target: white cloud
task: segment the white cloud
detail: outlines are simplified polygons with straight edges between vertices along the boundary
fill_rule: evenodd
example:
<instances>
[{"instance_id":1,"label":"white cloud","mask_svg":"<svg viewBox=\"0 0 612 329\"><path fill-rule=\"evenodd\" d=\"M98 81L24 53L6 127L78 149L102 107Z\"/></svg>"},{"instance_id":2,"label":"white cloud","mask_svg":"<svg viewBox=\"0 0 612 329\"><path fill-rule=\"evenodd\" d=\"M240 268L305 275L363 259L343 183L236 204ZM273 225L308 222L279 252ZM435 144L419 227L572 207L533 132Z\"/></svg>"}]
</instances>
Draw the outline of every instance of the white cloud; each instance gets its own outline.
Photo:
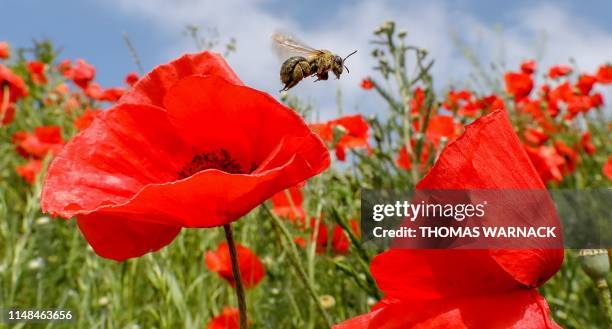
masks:
<instances>
[{"instance_id":1,"label":"white cloud","mask_svg":"<svg viewBox=\"0 0 612 329\"><path fill-rule=\"evenodd\" d=\"M407 30L409 43L427 48L436 61L433 72L439 88L450 81L462 81L468 78L469 65L457 50L449 32L454 31L473 48L486 66L488 61L498 61L502 44L497 27L470 13L453 11L445 3L436 1L405 4L386 1L363 1L344 5L343 9L330 14L315 25L305 27L300 21L285 15L275 15L268 10L266 1L232 1L185 0L175 1L153 0L116 0L103 2L118 8L121 13L153 22L155 28L167 34L175 34L177 41L161 51L159 61L166 61L185 51L194 51L194 45L180 34L188 23L215 27L225 36L235 37L238 42L238 52L231 55L229 62L245 82L254 87L276 95L281 86L278 75L281 62L273 53L270 46L270 35L276 31L288 31L315 46L330 49L343 55L355 49L359 50L358 56L353 56L348 64L352 73L343 75L340 81L348 113L356 109L365 113L375 113L383 105L358 87L361 78L372 73L369 42L373 29L387 19L395 20L398 26ZM555 63L567 63L570 56L575 58L580 68L593 71L598 64L610 59L605 56L612 53L612 33L578 17L566 9L555 4L539 3L507 13L505 18L514 25L502 28L504 57L509 68L515 68L522 59L535 57L541 45L541 35L545 31L546 41L542 58L542 66ZM323 118L334 116L336 85L334 81L301 83L293 91L311 101L322 111Z\"/></svg>"}]
</instances>

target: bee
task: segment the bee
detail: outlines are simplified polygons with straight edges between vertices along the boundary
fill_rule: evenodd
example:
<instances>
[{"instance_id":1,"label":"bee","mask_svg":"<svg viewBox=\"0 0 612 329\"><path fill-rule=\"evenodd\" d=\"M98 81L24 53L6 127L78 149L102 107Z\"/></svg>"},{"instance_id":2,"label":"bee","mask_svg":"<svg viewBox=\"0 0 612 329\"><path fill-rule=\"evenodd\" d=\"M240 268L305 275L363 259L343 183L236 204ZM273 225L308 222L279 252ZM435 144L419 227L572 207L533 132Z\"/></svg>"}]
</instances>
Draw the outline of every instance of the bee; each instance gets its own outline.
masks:
<instances>
[{"instance_id":1,"label":"bee","mask_svg":"<svg viewBox=\"0 0 612 329\"><path fill-rule=\"evenodd\" d=\"M301 54L303 56L293 56L286 59L282 65L280 71L280 79L285 87L279 91L286 91L298 84L304 78L310 76L317 76L316 81L328 79L328 74L330 71L339 79L345 68L348 74L350 70L344 64L346 59L357 52L357 49L343 58L335 54L328 50L316 49L305 45L297 41L290 37L278 34L272 36L274 42L280 47L295 53Z\"/></svg>"}]
</instances>

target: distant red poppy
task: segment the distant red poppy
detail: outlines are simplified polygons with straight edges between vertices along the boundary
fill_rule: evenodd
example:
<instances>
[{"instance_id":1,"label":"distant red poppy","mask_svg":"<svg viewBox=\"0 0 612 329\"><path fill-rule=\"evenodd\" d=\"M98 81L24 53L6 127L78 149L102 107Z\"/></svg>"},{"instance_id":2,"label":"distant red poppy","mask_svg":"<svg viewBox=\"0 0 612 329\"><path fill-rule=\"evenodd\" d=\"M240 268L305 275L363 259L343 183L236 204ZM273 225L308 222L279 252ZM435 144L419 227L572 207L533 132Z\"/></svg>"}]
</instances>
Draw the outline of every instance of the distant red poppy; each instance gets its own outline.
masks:
<instances>
[{"instance_id":1,"label":"distant red poppy","mask_svg":"<svg viewBox=\"0 0 612 329\"><path fill-rule=\"evenodd\" d=\"M72 63L71 60L67 59L63 59L58 63L57 68L58 72L59 72L63 75L68 78L69 77L68 72L71 68L72 67Z\"/></svg>"},{"instance_id":2,"label":"distant red poppy","mask_svg":"<svg viewBox=\"0 0 612 329\"><path fill-rule=\"evenodd\" d=\"M61 127L54 125L42 126L35 128L34 133L30 133L18 132L13 136L13 140L18 152L25 157L32 157L40 159L50 153L55 155L59 153L63 146L64 142L61 133Z\"/></svg>"},{"instance_id":3,"label":"distant red poppy","mask_svg":"<svg viewBox=\"0 0 612 329\"><path fill-rule=\"evenodd\" d=\"M125 93L125 89L124 89L120 87L113 87L105 89L104 89L102 94L100 98L101 101L113 102L117 102L123 95Z\"/></svg>"},{"instance_id":4,"label":"distant red poppy","mask_svg":"<svg viewBox=\"0 0 612 329\"><path fill-rule=\"evenodd\" d=\"M506 87L506 91L514 97L517 102L521 101L523 99L529 95L532 89L534 84L532 76L530 74L509 72L504 75Z\"/></svg>"},{"instance_id":5,"label":"distant red poppy","mask_svg":"<svg viewBox=\"0 0 612 329\"><path fill-rule=\"evenodd\" d=\"M565 76L571 73L573 69L570 66L566 65L556 65L549 68L548 75L550 78L555 79L560 77Z\"/></svg>"},{"instance_id":6,"label":"distant red poppy","mask_svg":"<svg viewBox=\"0 0 612 329\"><path fill-rule=\"evenodd\" d=\"M360 87L365 90L369 90L373 88L374 86L372 80L368 78L363 78L360 84Z\"/></svg>"},{"instance_id":7,"label":"distant red poppy","mask_svg":"<svg viewBox=\"0 0 612 329\"><path fill-rule=\"evenodd\" d=\"M215 316L207 325L206 329L239 329L239 309L234 307L229 307L225 306L219 315Z\"/></svg>"},{"instance_id":8,"label":"distant red poppy","mask_svg":"<svg viewBox=\"0 0 612 329\"><path fill-rule=\"evenodd\" d=\"M607 161L602 168L602 171L605 177L606 177L610 180L612 180L612 156L609 156Z\"/></svg>"},{"instance_id":9,"label":"distant red poppy","mask_svg":"<svg viewBox=\"0 0 612 329\"><path fill-rule=\"evenodd\" d=\"M423 250L393 249L376 256L372 261L371 270L378 286L385 294L384 299L369 313L336 325L334 329L345 329L478 328L559 328L550 318L548 305L535 288L541 285L558 270L563 260L563 250L544 249L446 250ZM477 120L466 128L466 132L442 152L438 161L416 188L423 189L545 189L516 136L505 112L496 111Z\"/></svg>"},{"instance_id":10,"label":"distant red poppy","mask_svg":"<svg viewBox=\"0 0 612 329\"><path fill-rule=\"evenodd\" d=\"M345 116L319 124L312 124L311 128L324 140L331 143L338 137L333 134L339 134L340 136L335 145L334 145L336 156L340 161L344 161L346 156L346 149L357 148L365 148L369 149L369 144L368 140L369 136L369 127L367 122L361 114Z\"/></svg>"},{"instance_id":11,"label":"distant red poppy","mask_svg":"<svg viewBox=\"0 0 612 329\"><path fill-rule=\"evenodd\" d=\"M535 72L536 68L536 62L533 60L527 60L522 62L520 68L521 68L521 72L527 74L532 74Z\"/></svg>"},{"instance_id":12,"label":"distant red poppy","mask_svg":"<svg viewBox=\"0 0 612 329\"><path fill-rule=\"evenodd\" d=\"M587 74L581 74L576 84L576 88L584 95L588 95L597 81L597 77L593 75Z\"/></svg>"},{"instance_id":13,"label":"distant red poppy","mask_svg":"<svg viewBox=\"0 0 612 329\"><path fill-rule=\"evenodd\" d=\"M478 105L478 107L486 113L488 113L497 110L503 109L505 108L505 104L503 98L495 94L491 94L489 95L481 98L476 101Z\"/></svg>"},{"instance_id":14,"label":"distant red poppy","mask_svg":"<svg viewBox=\"0 0 612 329\"><path fill-rule=\"evenodd\" d=\"M50 165L42 193L41 203L43 211L66 218L76 216L80 229L95 251L103 257L119 260L140 256L169 244L183 227L215 227L233 222L278 192L302 182L326 169L330 164L329 153L324 144L308 127L300 116L264 93L229 81L239 82L221 56L207 52L193 55L186 55L170 63L159 66L136 83L121 99L119 104L100 114L89 127L72 139ZM125 101L143 101L140 105ZM213 75L232 73L226 76Z\"/></svg>"},{"instance_id":15,"label":"distant red poppy","mask_svg":"<svg viewBox=\"0 0 612 329\"><path fill-rule=\"evenodd\" d=\"M466 102L469 102L473 96L469 90L452 90L448 92L446 100L442 104L443 107L450 110L455 111Z\"/></svg>"},{"instance_id":16,"label":"distant red poppy","mask_svg":"<svg viewBox=\"0 0 612 329\"><path fill-rule=\"evenodd\" d=\"M13 121L15 113L15 109L13 105L12 104L8 104L4 105L0 104L0 125L7 125Z\"/></svg>"},{"instance_id":17,"label":"distant red poppy","mask_svg":"<svg viewBox=\"0 0 612 329\"><path fill-rule=\"evenodd\" d=\"M26 164L20 165L15 168L16 172L28 182L28 183L33 184L36 177L42 168L42 164L41 160L31 159Z\"/></svg>"},{"instance_id":18,"label":"distant red poppy","mask_svg":"<svg viewBox=\"0 0 612 329\"><path fill-rule=\"evenodd\" d=\"M347 234L340 225L336 224L333 230L332 237L332 245L333 251L340 254L344 254L348 252L350 245L350 240ZM350 228L355 235L359 237L359 225L357 221L351 218L348 223Z\"/></svg>"},{"instance_id":19,"label":"distant red poppy","mask_svg":"<svg viewBox=\"0 0 612 329\"><path fill-rule=\"evenodd\" d=\"M125 83L129 86L131 86L135 84L139 79L139 77L137 73L135 72L131 72L127 74L125 78Z\"/></svg>"},{"instance_id":20,"label":"distant red poppy","mask_svg":"<svg viewBox=\"0 0 612 329\"><path fill-rule=\"evenodd\" d=\"M0 41L0 59L8 59L10 56L10 48L9 44L5 41Z\"/></svg>"},{"instance_id":21,"label":"distant red poppy","mask_svg":"<svg viewBox=\"0 0 612 329\"><path fill-rule=\"evenodd\" d=\"M581 139L580 144L582 148L587 154L592 155L596 152L596 147L593 145L590 132L591 131L587 131L582 135Z\"/></svg>"},{"instance_id":22,"label":"distant red poppy","mask_svg":"<svg viewBox=\"0 0 612 329\"><path fill-rule=\"evenodd\" d=\"M566 144L561 140L556 140L554 143L554 147L558 154L564 158L565 162L563 166L564 170L563 171L564 174L570 173L574 171L578 162L579 158L577 152Z\"/></svg>"},{"instance_id":23,"label":"distant red poppy","mask_svg":"<svg viewBox=\"0 0 612 329\"><path fill-rule=\"evenodd\" d=\"M549 146L540 146L536 148L526 147L525 148L530 159L541 178L544 182L554 181L555 182L559 182L563 180L563 169L566 165L566 161L559 153L556 148Z\"/></svg>"},{"instance_id":24,"label":"distant red poppy","mask_svg":"<svg viewBox=\"0 0 612 329\"><path fill-rule=\"evenodd\" d=\"M265 268L255 253L248 248L237 243L236 247L237 251L237 256L242 280L245 288L251 288L256 286L263 278L265 274ZM208 268L212 271L216 273L228 282L233 288L235 283L233 274L229 248L226 242L221 242L216 251L209 251L205 253L205 261Z\"/></svg>"},{"instance_id":25,"label":"distant red poppy","mask_svg":"<svg viewBox=\"0 0 612 329\"><path fill-rule=\"evenodd\" d=\"M59 63L65 67L60 68L63 72L64 76L73 81L75 84L83 89L86 89L88 84L95 78L96 69L93 66L82 59L77 59L73 66L68 62Z\"/></svg>"},{"instance_id":26,"label":"distant red poppy","mask_svg":"<svg viewBox=\"0 0 612 329\"><path fill-rule=\"evenodd\" d=\"M590 95L591 104L593 108L597 108L602 106L604 104L603 97L601 93L597 92Z\"/></svg>"},{"instance_id":27,"label":"distant red poppy","mask_svg":"<svg viewBox=\"0 0 612 329\"><path fill-rule=\"evenodd\" d=\"M421 112L424 108L425 97L425 93L423 89L420 87L416 87L413 92L413 96L410 101L410 113L413 114L417 114Z\"/></svg>"},{"instance_id":28,"label":"distant red poppy","mask_svg":"<svg viewBox=\"0 0 612 329\"><path fill-rule=\"evenodd\" d=\"M606 84L611 84L612 82L612 65L610 64L607 64L600 66L596 74L597 79L599 83Z\"/></svg>"},{"instance_id":29,"label":"distant red poppy","mask_svg":"<svg viewBox=\"0 0 612 329\"><path fill-rule=\"evenodd\" d=\"M402 146L399 151L395 162L398 167L407 170L412 170L412 155L409 154L406 146ZM431 151L431 147L429 143L425 143L422 147L419 168L420 171L424 171L426 165ZM411 142L413 151L416 146L416 143L413 139Z\"/></svg>"},{"instance_id":30,"label":"distant red poppy","mask_svg":"<svg viewBox=\"0 0 612 329\"><path fill-rule=\"evenodd\" d=\"M27 69L30 75L31 79L33 83L39 85L46 84L47 82L47 77L45 72L45 68L46 66L43 62L37 61L29 61L27 64Z\"/></svg>"},{"instance_id":31,"label":"distant red poppy","mask_svg":"<svg viewBox=\"0 0 612 329\"><path fill-rule=\"evenodd\" d=\"M322 218L318 220L312 216L310 219L310 228L311 232L310 236L310 240L313 241L315 240L315 228L316 230L316 253L324 253L327 249L329 239L329 235L328 228Z\"/></svg>"},{"instance_id":32,"label":"distant red poppy","mask_svg":"<svg viewBox=\"0 0 612 329\"><path fill-rule=\"evenodd\" d=\"M27 87L25 83L21 77L14 73L8 68L2 64L0 64L0 86L3 86L0 89L0 103L5 99L4 93L7 88L9 93L8 102L13 103L19 99L28 95L28 91Z\"/></svg>"},{"instance_id":33,"label":"distant red poppy","mask_svg":"<svg viewBox=\"0 0 612 329\"><path fill-rule=\"evenodd\" d=\"M532 128L527 128L523 131L523 135L526 141L530 143L535 146L539 146L541 145L549 139L549 136L545 133L538 129Z\"/></svg>"},{"instance_id":34,"label":"distant red poppy","mask_svg":"<svg viewBox=\"0 0 612 329\"><path fill-rule=\"evenodd\" d=\"M278 192L271 198L272 204L272 212L278 216L286 218L296 223L304 226L305 212L302 205L303 201L303 195L299 186L295 186L286 190ZM291 200L288 200L290 196Z\"/></svg>"},{"instance_id":35,"label":"distant red poppy","mask_svg":"<svg viewBox=\"0 0 612 329\"><path fill-rule=\"evenodd\" d=\"M76 128L80 131L81 131L85 129L90 126L96 116L103 112L99 109L93 109L87 108L81 115L74 120L74 124Z\"/></svg>"}]
</instances>

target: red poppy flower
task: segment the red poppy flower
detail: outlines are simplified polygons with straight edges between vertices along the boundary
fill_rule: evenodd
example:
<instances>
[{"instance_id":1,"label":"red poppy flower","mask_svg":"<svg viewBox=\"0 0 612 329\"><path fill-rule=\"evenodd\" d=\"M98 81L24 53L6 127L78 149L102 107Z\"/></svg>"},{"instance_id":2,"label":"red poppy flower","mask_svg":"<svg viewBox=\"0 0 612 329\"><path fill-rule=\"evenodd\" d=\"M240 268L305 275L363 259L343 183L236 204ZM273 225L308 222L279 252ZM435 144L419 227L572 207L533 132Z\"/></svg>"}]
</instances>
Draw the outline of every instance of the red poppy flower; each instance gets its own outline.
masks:
<instances>
[{"instance_id":1,"label":"red poppy flower","mask_svg":"<svg viewBox=\"0 0 612 329\"><path fill-rule=\"evenodd\" d=\"M597 77L593 75L587 74L581 74L576 85L576 86L580 92L584 95L588 95L592 89L596 81L597 83Z\"/></svg>"},{"instance_id":2,"label":"red poppy flower","mask_svg":"<svg viewBox=\"0 0 612 329\"><path fill-rule=\"evenodd\" d=\"M596 148L593 144L591 139L591 135L589 131L587 131L582 135L580 143L582 148L587 154L592 155L596 152Z\"/></svg>"},{"instance_id":3,"label":"red poppy flower","mask_svg":"<svg viewBox=\"0 0 612 329\"><path fill-rule=\"evenodd\" d=\"M448 140L453 140L457 135L457 131L461 128L459 124L455 123L452 116L440 115L436 115L431 117L428 123L427 128L425 134L426 139L431 142L437 146L441 138L445 138Z\"/></svg>"},{"instance_id":4,"label":"red poppy flower","mask_svg":"<svg viewBox=\"0 0 612 329\"><path fill-rule=\"evenodd\" d=\"M41 171L42 167L42 162L39 160L33 159L22 165L17 166L15 169L18 174L25 179L28 183L33 184L37 175Z\"/></svg>"},{"instance_id":5,"label":"red poppy flower","mask_svg":"<svg viewBox=\"0 0 612 329\"><path fill-rule=\"evenodd\" d=\"M100 98L101 101L113 102L117 102L123 95L125 93L125 89L118 87L114 87L110 88L104 89L102 94Z\"/></svg>"},{"instance_id":6,"label":"red poppy flower","mask_svg":"<svg viewBox=\"0 0 612 329\"><path fill-rule=\"evenodd\" d=\"M546 142L549 138L549 136L540 130L532 128L526 128L523 133L523 135L526 141L534 145L535 146L539 146Z\"/></svg>"},{"instance_id":7,"label":"red poppy flower","mask_svg":"<svg viewBox=\"0 0 612 329\"><path fill-rule=\"evenodd\" d=\"M324 140L331 143L338 137L333 135L337 133L341 135L334 146L337 158L341 161L345 161L346 149L355 148L366 148L369 150L368 136L369 138L369 127L367 122L361 114L347 116L321 123L311 125L311 128Z\"/></svg>"},{"instance_id":8,"label":"red poppy flower","mask_svg":"<svg viewBox=\"0 0 612 329\"><path fill-rule=\"evenodd\" d=\"M555 182L559 182L563 180L563 169L566 165L566 161L559 153L556 148L549 146L541 146L536 148L528 147L524 147L538 173L544 182L554 181Z\"/></svg>"},{"instance_id":9,"label":"red poppy flower","mask_svg":"<svg viewBox=\"0 0 612 329\"><path fill-rule=\"evenodd\" d=\"M569 173L574 171L576 166L578 162L578 156L577 152L566 144L561 140L557 140L554 142L554 146L558 154L563 157L565 162L564 167L563 173Z\"/></svg>"},{"instance_id":10,"label":"red poppy flower","mask_svg":"<svg viewBox=\"0 0 612 329\"><path fill-rule=\"evenodd\" d=\"M478 107L484 111L486 113L506 108L505 107L504 99L495 94L491 94L491 95L483 97L477 100Z\"/></svg>"},{"instance_id":11,"label":"red poppy flower","mask_svg":"<svg viewBox=\"0 0 612 329\"><path fill-rule=\"evenodd\" d=\"M229 307L225 306L219 315L215 316L207 325L206 329L239 329L239 309L234 307Z\"/></svg>"},{"instance_id":12,"label":"red poppy flower","mask_svg":"<svg viewBox=\"0 0 612 329\"><path fill-rule=\"evenodd\" d=\"M5 41L0 41L0 59L8 59L10 56L10 48L9 44Z\"/></svg>"},{"instance_id":13,"label":"red poppy flower","mask_svg":"<svg viewBox=\"0 0 612 329\"><path fill-rule=\"evenodd\" d=\"M602 171L605 177L606 177L610 180L612 180L612 156L610 156L607 161L602 168Z\"/></svg>"},{"instance_id":14,"label":"red poppy flower","mask_svg":"<svg viewBox=\"0 0 612 329\"><path fill-rule=\"evenodd\" d=\"M98 255L117 260L140 256L169 244L183 227L215 227L233 222L278 192L302 182L326 169L331 161L324 143L310 130L301 117L266 94L247 87L233 84L224 77L194 75L227 72L229 68L220 55L205 52L197 55L187 55L155 69L135 84L116 106L101 113L87 129L73 138L50 165L42 193L41 203L43 211L66 218L77 216L79 228ZM141 101L145 104L129 104L124 101ZM236 77L233 73L226 78Z\"/></svg>"},{"instance_id":15,"label":"red poppy flower","mask_svg":"<svg viewBox=\"0 0 612 329\"><path fill-rule=\"evenodd\" d=\"M103 90L101 85L95 82L90 82L92 83L88 83L86 87L84 88L84 92L86 96L94 100L101 100L103 94Z\"/></svg>"},{"instance_id":16,"label":"red poppy flower","mask_svg":"<svg viewBox=\"0 0 612 329\"><path fill-rule=\"evenodd\" d=\"M60 68L60 71L63 72L64 76L73 81L75 84L83 89L86 89L89 83L94 79L96 71L93 66L82 59L77 59L74 65L71 65L69 61L60 63L63 67Z\"/></svg>"},{"instance_id":17,"label":"red poppy flower","mask_svg":"<svg viewBox=\"0 0 612 329\"><path fill-rule=\"evenodd\" d=\"M522 62L520 68L521 68L521 72L527 74L532 74L535 72L536 68L536 62L533 60L527 60Z\"/></svg>"},{"instance_id":18,"label":"red poppy flower","mask_svg":"<svg viewBox=\"0 0 612 329\"><path fill-rule=\"evenodd\" d=\"M50 153L56 155L62 149L64 141L61 135L61 127L54 125L44 126L37 127L33 133L29 133L19 132L13 135L13 142L16 146L18 152L25 157L32 157L40 159Z\"/></svg>"},{"instance_id":19,"label":"red poppy flower","mask_svg":"<svg viewBox=\"0 0 612 329\"><path fill-rule=\"evenodd\" d=\"M263 278L265 274L265 269L262 263L255 253L248 248L237 243L236 248L238 261L242 280L245 288L251 288L256 286ZM208 268L212 271L216 273L228 282L233 288L235 283L233 274L229 248L226 242L221 242L216 251L208 251L205 255L205 261Z\"/></svg>"},{"instance_id":20,"label":"red poppy flower","mask_svg":"<svg viewBox=\"0 0 612 329\"><path fill-rule=\"evenodd\" d=\"M59 72L63 75L68 78L68 72L72 66L72 64L71 60L67 59L63 59L58 63L57 68L58 72Z\"/></svg>"},{"instance_id":21,"label":"red poppy flower","mask_svg":"<svg viewBox=\"0 0 612 329\"><path fill-rule=\"evenodd\" d=\"M131 72L127 74L125 78L125 83L129 86L131 86L135 84L139 79L139 77L137 73L135 72Z\"/></svg>"},{"instance_id":22,"label":"red poppy flower","mask_svg":"<svg viewBox=\"0 0 612 329\"><path fill-rule=\"evenodd\" d=\"M340 225L336 224L333 230L332 237L332 247L334 251L339 254L344 254L348 252L350 244L350 240L347 234ZM357 237L359 234L359 225L357 221L351 218L348 223L351 230Z\"/></svg>"},{"instance_id":23,"label":"red poppy flower","mask_svg":"<svg viewBox=\"0 0 612 329\"><path fill-rule=\"evenodd\" d=\"M558 270L563 260L563 250L540 249L450 250L420 250L392 249L377 256L372 260L371 269L378 286L386 295L384 299L369 313L336 326L335 329L378 328L393 329L424 328L559 328L550 318L548 306L535 288L542 284ZM425 189L545 189L516 136L505 112L497 111L477 120L466 128L466 132L443 151L438 161L416 188Z\"/></svg>"},{"instance_id":24,"label":"red poppy flower","mask_svg":"<svg viewBox=\"0 0 612 329\"><path fill-rule=\"evenodd\" d=\"M506 91L513 96L518 103L520 101L529 95L532 89L534 84L532 76L530 74L509 72L504 75L506 87Z\"/></svg>"},{"instance_id":25,"label":"red poppy flower","mask_svg":"<svg viewBox=\"0 0 612 329\"><path fill-rule=\"evenodd\" d=\"M572 72L572 68L570 66L566 65L556 65L549 68L548 75L550 78L555 79L560 77L565 76Z\"/></svg>"},{"instance_id":26,"label":"red poppy flower","mask_svg":"<svg viewBox=\"0 0 612 329\"><path fill-rule=\"evenodd\" d=\"M81 115L74 120L74 124L76 128L80 131L84 130L85 129L90 126L94 119L98 114L102 113L102 110L98 109L93 109L87 108Z\"/></svg>"},{"instance_id":27,"label":"red poppy flower","mask_svg":"<svg viewBox=\"0 0 612 329\"><path fill-rule=\"evenodd\" d=\"M325 252L327 249L329 237L328 229L325 223L321 217L318 221L314 217L310 217L310 230L311 228L310 240L313 241L315 240L315 229L316 231L316 252L319 253Z\"/></svg>"},{"instance_id":28,"label":"red poppy flower","mask_svg":"<svg viewBox=\"0 0 612 329\"><path fill-rule=\"evenodd\" d=\"M604 84L608 84L612 83L612 65L610 64L606 64L601 66L600 66L596 74L598 82Z\"/></svg>"},{"instance_id":29,"label":"red poppy flower","mask_svg":"<svg viewBox=\"0 0 612 329\"><path fill-rule=\"evenodd\" d=\"M47 78L45 73L45 69L46 65L43 63L39 61L31 61L27 63L27 69L30 75L32 82L39 85L48 83L47 82Z\"/></svg>"},{"instance_id":30,"label":"red poppy flower","mask_svg":"<svg viewBox=\"0 0 612 329\"><path fill-rule=\"evenodd\" d=\"M4 93L7 88L9 93L8 102L10 103L14 103L20 98L24 97L28 95L28 91L25 83L21 77L15 74L8 68L2 64L0 64L0 86L3 88L0 88L0 103L5 99Z\"/></svg>"},{"instance_id":31,"label":"red poppy flower","mask_svg":"<svg viewBox=\"0 0 612 329\"><path fill-rule=\"evenodd\" d=\"M412 170L412 155L408 154L408 150L407 150L406 146L402 146L399 151L395 162L398 167L407 170ZM431 147L429 143L425 143L422 148L420 160L419 170L424 171L426 165L431 151L430 149ZM416 142L412 139L411 142L413 151L416 146Z\"/></svg>"},{"instance_id":32,"label":"red poppy flower","mask_svg":"<svg viewBox=\"0 0 612 329\"><path fill-rule=\"evenodd\" d=\"M373 88L373 83L370 78L365 78L361 80L360 87L365 90L369 90Z\"/></svg>"},{"instance_id":33,"label":"red poppy flower","mask_svg":"<svg viewBox=\"0 0 612 329\"><path fill-rule=\"evenodd\" d=\"M472 96L470 91L466 90L452 90L448 92L446 100L443 102L442 106L447 109L454 111L458 109L464 102L469 102Z\"/></svg>"},{"instance_id":34,"label":"red poppy flower","mask_svg":"<svg viewBox=\"0 0 612 329\"><path fill-rule=\"evenodd\" d=\"M288 189L277 193L271 198L272 204L272 212L278 216L286 218L293 222L303 225L305 217L305 212L302 206L303 200L303 195L299 186L295 186ZM288 200L290 196L291 200Z\"/></svg>"},{"instance_id":35,"label":"red poppy flower","mask_svg":"<svg viewBox=\"0 0 612 329\"><path fill-rule=\"evenodd\" d=\"M604 104L603 97L601 93L598 92L591 95L590 94L591 103L592 107L596 108L600 107Z\"/></svg>"},{"instance_id":36,"label":"red poppy flower","mask_svg":"<svg viewBox=\"0 0 612 329\"><path fill-rule=\"evenodd\" d=\"M425 98L425 94L424 90L420 87L416 87L413 93L413 97L410 101L410 113L412 114L416 114L420 113L424 106Z\"/></svg>"},{"instance_id":37,"label":"red poppy flower","mask_svg":"<svg viewBox=\"0 0 612 329\"><path fill-rule=\"evenodd\" d=\"M15 110L14 106L11 104L7 104L4 107L1 103L0 106L0 125L7 125L12 122L14 118Z\"/></svg>"}]
</instances>

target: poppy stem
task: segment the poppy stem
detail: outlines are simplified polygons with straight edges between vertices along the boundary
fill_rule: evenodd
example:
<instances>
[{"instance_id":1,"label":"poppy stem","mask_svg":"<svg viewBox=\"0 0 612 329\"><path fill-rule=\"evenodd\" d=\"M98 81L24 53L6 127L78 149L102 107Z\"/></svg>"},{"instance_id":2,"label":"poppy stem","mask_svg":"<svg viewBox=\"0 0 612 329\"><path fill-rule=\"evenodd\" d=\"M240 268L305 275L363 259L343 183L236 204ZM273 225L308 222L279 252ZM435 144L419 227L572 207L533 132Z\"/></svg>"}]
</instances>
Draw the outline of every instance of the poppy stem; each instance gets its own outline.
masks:
<instances>
[{"instance_id":1,"label":"poppy stem","mask_svg":"<svg viewBox=\"0 0 612 329\"><path fill-rule=\"evenodd\" d=\"M233 236L233 232L230 224L226 224L223 226L225 233L225 235L229 248L232 266L232 269L235 285L236 294L238 301L240 329L248 329L247 314L247 308L245 295L244 288L241 276L240 271L236 247Z\"/></svg>"}]
</instances>

